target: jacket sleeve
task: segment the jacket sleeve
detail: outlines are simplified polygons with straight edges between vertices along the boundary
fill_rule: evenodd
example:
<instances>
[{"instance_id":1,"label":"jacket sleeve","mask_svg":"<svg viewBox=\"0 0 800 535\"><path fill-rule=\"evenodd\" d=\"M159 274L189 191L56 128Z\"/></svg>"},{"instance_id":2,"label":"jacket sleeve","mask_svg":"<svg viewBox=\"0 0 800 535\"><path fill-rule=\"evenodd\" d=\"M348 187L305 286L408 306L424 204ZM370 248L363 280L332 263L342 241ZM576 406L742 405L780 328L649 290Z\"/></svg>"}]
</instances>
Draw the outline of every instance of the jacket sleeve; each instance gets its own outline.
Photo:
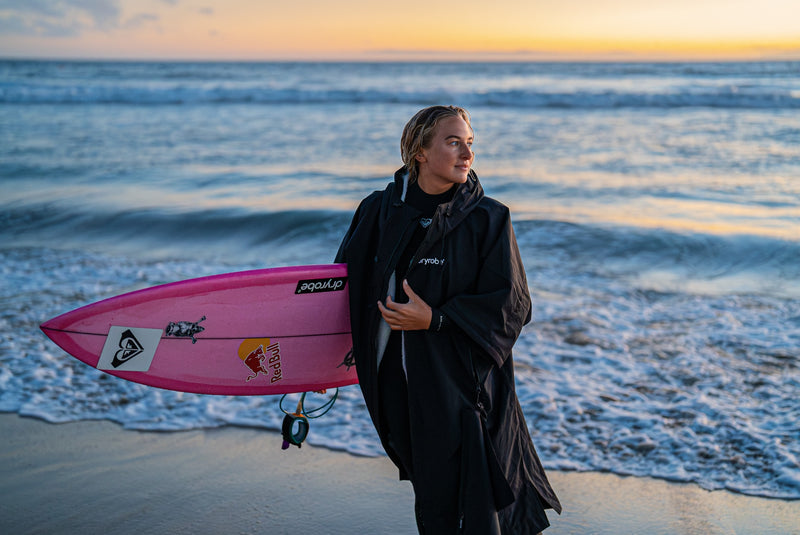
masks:
<instances>
[{"instance_id":1,"label":"jacket sleeve","mask_svg":"<svg viewBox=\"0 0 800 535\"><path fill-rule=\"evenodd\" d=\"M524 268L507 208L503 207L503 213L496 225L491 225L497 229L486 237L488 245L473 287L473 291L455 296L440 306L441 311L493 360L498 367L502 367L523 327L531 318L531 302Z\"/></svg>"},{"instance_id":2,"label":"jacket sleeve","mask_svg":"<svg viewBox=\"0 0 800 535\"><path fill-rule=\"evenodd\" d=\"M360 225L374 226L374 222L371 218L366 222L367 214L371 214L371 209L376 202L378 191L374 193L361 201L352 218L350 225L341 242L333 263L348 263L348 256L347 252L356 232Z\"/></svg>"},{"instance_id":3,"label":"jacket sleeve","mask_svg":"<svg viewBox=\"0 0 800 535\"><path fill-rule=\"evenodd\" d=\"M352 217L350 225L340 244L333 263L347 263L347 258L346 254L347 246L351 239L354 231L360 219L359 215L361 208L361 204Z\"/></svg>"}]
</instances>

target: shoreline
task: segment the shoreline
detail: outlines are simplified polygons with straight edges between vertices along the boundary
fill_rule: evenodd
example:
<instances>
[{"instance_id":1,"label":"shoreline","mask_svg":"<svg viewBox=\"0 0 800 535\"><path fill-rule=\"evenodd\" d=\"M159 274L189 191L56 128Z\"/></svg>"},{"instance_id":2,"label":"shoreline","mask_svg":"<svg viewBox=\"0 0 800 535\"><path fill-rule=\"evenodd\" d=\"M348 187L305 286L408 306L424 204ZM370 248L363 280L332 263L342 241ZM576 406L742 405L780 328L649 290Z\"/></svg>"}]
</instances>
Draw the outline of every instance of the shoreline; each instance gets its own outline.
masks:
<instances>
[{"instance_id":1,"label":"shoreline","mask_svg":"<svg viewBox=\"0 0 800 535\"><path fill-rule=\"evenodd\" d=\"M280 434L271 431L237 428L167 432L130 431L108 421L81 421L57 425L4 412L0 417L0 532L7 533L151 533L237 533L416 534L411 484L397 480L397 472L387 457L363 457L309 445L282 451ZM727 491L705 491L697 485L597 472L563 472L550 470L548 475L566 510L560 516L548 510L551 526L545 534L632 533L739 534L749 533L774 534L800 533L800 501L753 497Z\"/></svg>"}]
</instances>

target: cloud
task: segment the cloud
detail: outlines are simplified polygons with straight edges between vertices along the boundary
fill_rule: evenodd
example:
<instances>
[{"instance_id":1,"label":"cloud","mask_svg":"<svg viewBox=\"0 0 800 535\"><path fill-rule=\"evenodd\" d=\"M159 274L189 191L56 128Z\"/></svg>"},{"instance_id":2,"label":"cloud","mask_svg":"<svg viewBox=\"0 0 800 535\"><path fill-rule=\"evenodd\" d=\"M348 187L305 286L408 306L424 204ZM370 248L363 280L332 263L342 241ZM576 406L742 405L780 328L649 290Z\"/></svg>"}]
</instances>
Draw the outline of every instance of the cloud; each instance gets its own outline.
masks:
<instances>
[{"instance_id":1,"label":"cloud","mask_svg":"<svg viewBox=\"0 0 800 535\"><path fill-rule=\"evenodd\" d=\"M127 29L133 29L141 27L149 23L155 23L159 21L159 16L155 14L147 13L141 13L137 14L125 21L124 26Z\"/></svg>"},{"instance_id":2,"label":"cloud","mask_svg":"<svg viewBox=\"0 0 800 535\"><path fill-rule=\"evenodd\" d=\"M137 27L143 24L157 20L157 15L145 14L135 15L123 23L121 19L122 13L119 0L0 0L0 31L7 34L44 36L42 37L73 37L92 30L111 31L124 27Z\"/></svg>"},{"instance_id":3,"label":"cloud","mask_svg":"<svg viewBox=\"0 0 800 535\"><path fill-rule=\"evenodd\" d=\"M54 37L67 37L74 36L80 33L77 28L61 24L56 20L49 18L40 19L34 22L29 19L31 18L20 14L0 12L0 34L11 35L33 35L40 36L44 35Z\"/></svg>"}]
</instances>

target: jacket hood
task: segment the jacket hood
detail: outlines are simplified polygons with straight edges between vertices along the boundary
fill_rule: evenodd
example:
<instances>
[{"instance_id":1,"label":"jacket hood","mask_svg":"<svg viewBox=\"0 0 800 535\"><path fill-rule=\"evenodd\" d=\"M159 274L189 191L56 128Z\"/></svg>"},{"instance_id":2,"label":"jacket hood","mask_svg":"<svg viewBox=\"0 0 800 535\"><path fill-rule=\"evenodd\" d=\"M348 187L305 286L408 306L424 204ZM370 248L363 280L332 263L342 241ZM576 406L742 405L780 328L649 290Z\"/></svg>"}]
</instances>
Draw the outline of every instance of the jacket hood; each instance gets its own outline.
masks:
<instances>
[{"instance_id":1,"label":"jacket hood","mask_svg":"<svg viewBox=\"0 0 800 535\"><path fill-rule=\"evenodd\" d=\"M445 220L445 233L456 225L474 209L485 195L481 184L474 170L470 169L466 182L458 185L455 194L444 210ZM404 203L410 182L408 172L404 166L396 171L394 177L394 189L393 196L396 203Z\"/></svg>"}]
</instances>

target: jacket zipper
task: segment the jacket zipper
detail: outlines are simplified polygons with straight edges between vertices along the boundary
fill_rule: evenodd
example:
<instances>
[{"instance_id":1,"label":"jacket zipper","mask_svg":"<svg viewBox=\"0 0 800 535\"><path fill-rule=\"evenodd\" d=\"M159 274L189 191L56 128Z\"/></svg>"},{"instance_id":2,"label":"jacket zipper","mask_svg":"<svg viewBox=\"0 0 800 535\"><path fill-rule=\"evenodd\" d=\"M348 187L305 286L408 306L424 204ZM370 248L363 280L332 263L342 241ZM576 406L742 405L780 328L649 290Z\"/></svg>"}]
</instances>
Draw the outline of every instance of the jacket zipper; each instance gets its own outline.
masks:
<instances>
[{"instance_id":1,"label":"jacket zipper","mask_svg":"<svg viewBox=\"0 0 800 535\"><path fill-rule=\"evenodd\" d=\"M477 370L472 349L468 345L469 357L475 383L475 406L480 412L482 418L485 419L487 415L485 408L481 399L482 391L482 384L483 382L480 377Z\"/></svg>"},{"instance_id":2,"label":"jacket zipper","mask_svg":"<svg viewBox=\"0 0 800 535\"><path fill-rule=\"evenodd\" d=\"M421 244L410 260L406 272L406 279L407 279L421 250L428 250L424 247L432 241L430 238L431 233L429 231ZM407 377L406 358L406 350L405 331L401 331L401 353L403 369ZM436 209L430 228L432 231L440 219L441 205Z\"/></svg>"}]
</instances>

